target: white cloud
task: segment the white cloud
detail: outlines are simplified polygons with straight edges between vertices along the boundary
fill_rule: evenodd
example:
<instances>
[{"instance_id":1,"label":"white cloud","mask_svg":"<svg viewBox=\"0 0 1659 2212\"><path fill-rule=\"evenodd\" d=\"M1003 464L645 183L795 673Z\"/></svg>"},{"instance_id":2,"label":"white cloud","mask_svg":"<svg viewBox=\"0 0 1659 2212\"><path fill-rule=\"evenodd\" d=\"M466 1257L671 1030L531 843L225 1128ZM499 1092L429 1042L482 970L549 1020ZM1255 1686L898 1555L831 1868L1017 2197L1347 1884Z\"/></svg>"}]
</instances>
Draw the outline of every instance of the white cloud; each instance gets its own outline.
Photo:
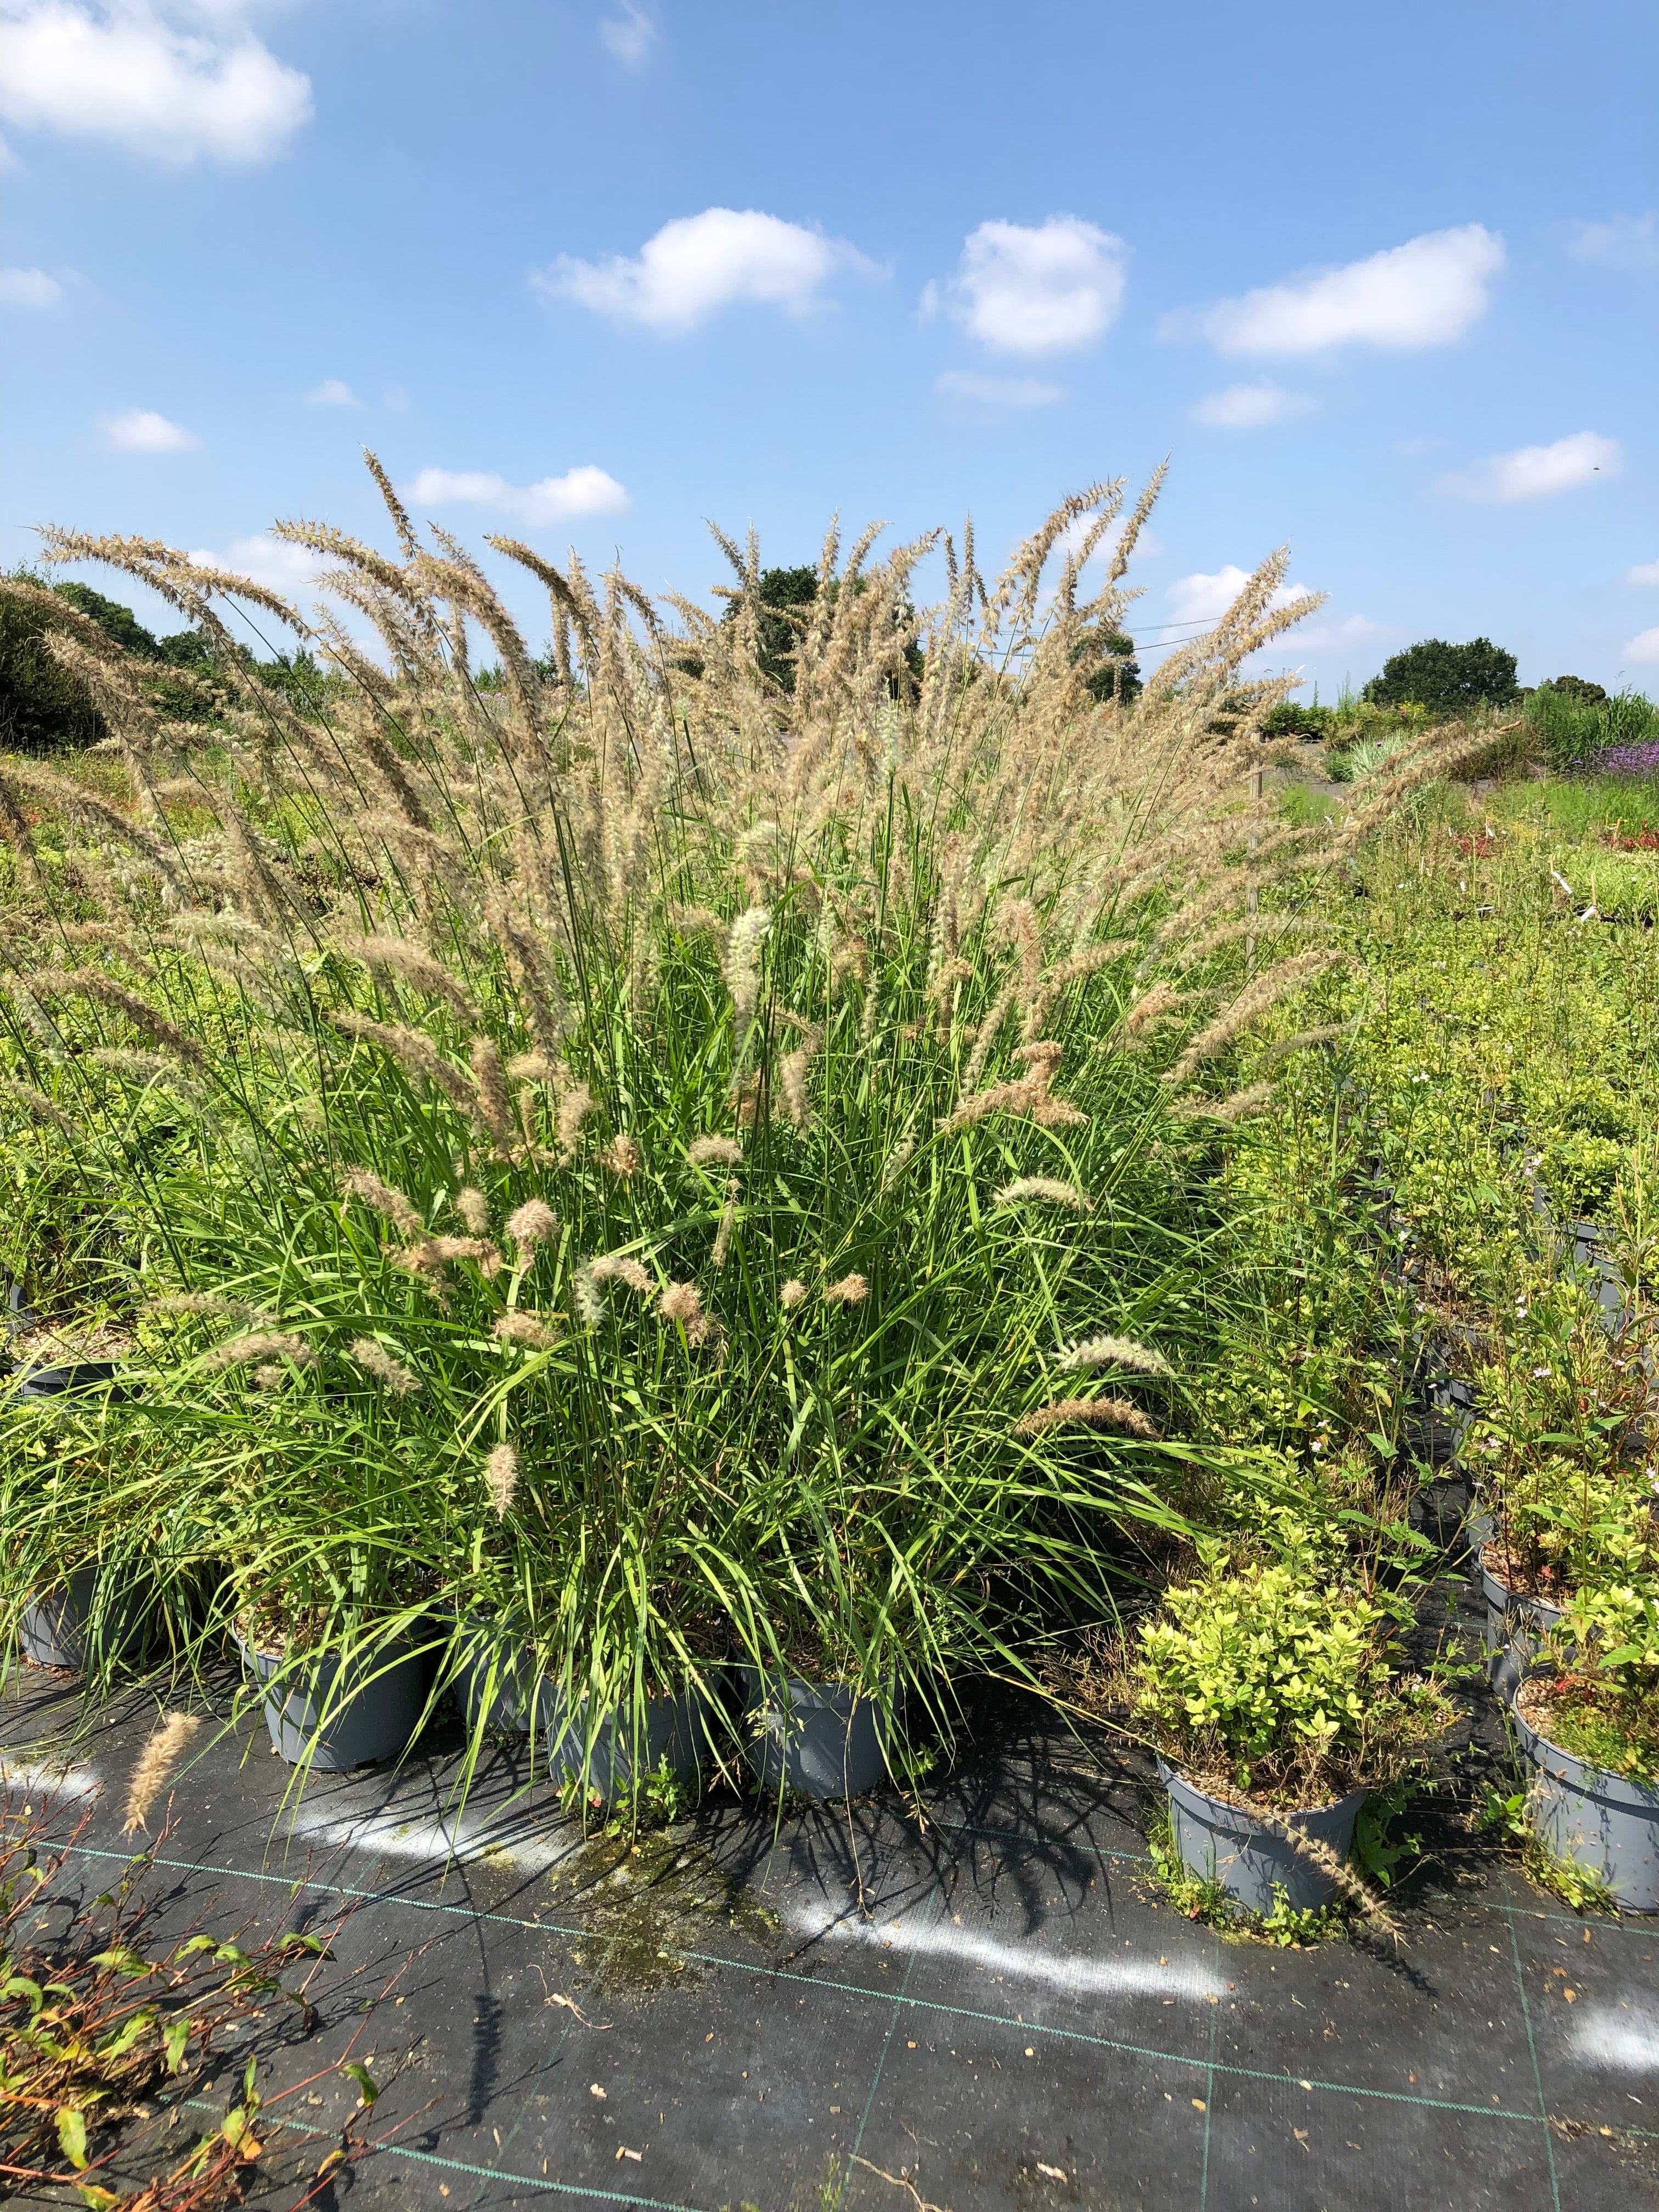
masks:
<instances>
[{"instance_id":1,"label":"white cloud","mask_svg":"<svg viewBox=\"0 0 1659 2212\"><path fill-rule=\"evenodd\" d=\"M1623 648L1621 657L1623 660L1642 665L1659 665L1659 627L1654 627L1640 633L1626 643Z\"/></svg>"},{"instance_id":2,"label":"white cloud","mask_svg":"<svg viewBox=\"0 0 1659 2212\"><path fill-rule=\"evenodd\" d=\"M761 211L711 208L696 216L675 219L662 227L633 258L616 255L599 264L562 254L550 270L532 278L538 290L625 322L666 331L689 331L725 307L741 301L775 305L799 316L819 304L830 279L842 268L873 274L872 265L847 243Z\"/></svg>"},{"instance_id":3,"label":"white cloud","mask_svg":"<svg viewBox=\"0 0 1659 2212\"><path fill-rule=\"evenodd\" d=\"M1647 270L1659 269L1659 211L1650 210L1638 216L1619 215L1602 222L1578 221L1564 226L1567 251L1578 260L1627 270Z\"/></svg>"},{"instance_id":4,"label":"white cloud","mask_svg":"<svg viewBox=\"0 0 1659 2212\"><path fill-rule=\"evenodd\" d=\"M649 12L635 0L621 0L616 14L602 18L599 26L599 39L613 57L627 66L635 67L647 60L659 41L659 27Z\"/></svg>"},{"instance_id":5,"label":"white cloud","mask_svg":"<svg viewBox=\"0 0 1659 2212\"><path fill-rule=\"evenodd\" d=\"M1477 223L1425 235L1345 266L1316 271L1201 309L1165 317L1161 334L1170 337L1200 336L1227 355L1306 355L1353 343L1402 351L1448 343L1463 337L1486 310L1489 283L1504 265L1502 238Z\"/></svg>"},{"instance_id":6,"label":"white cloud","mask_svg":"<svg viewBox=\"0 0 1659 2212\"><path fill-rule=\"evenodd\" d=\"M1370 646L1395 634L1392 627L1358 615L1316 623L1297 629L1295 638L1296 649L1327 652Z\"/></svg>"},{"instance_id":7,"label":"white cloud","mask_svg":"<svg viewBox=\"0 0 1659 2212\"><path fill-rule=\"evenodd\" d=\"M935 379L935 390L942 396L991 409L1026 409L1050 404L1064 397L1064 388L1032 377L999 378L966 371L950 370L942 373Z\"/></svg>"},{"instance_id":8,"label":"white cloud","mask_svg":"<svg viewBox=\"0 0 1659 2212\"><path fill-rule=\"evenodd\" d=\"M1466 470L1437 478L1436 489L1478 504L1506 504L1552 495L1591 483L1597 473L1609 478L1622 472L1623 457L1618 441L1585 430L1544 446L1529 447L1482 459Z\"/></svg>"},{"instance_id":9,"label":"white cloud","mask_svg":"<svg viewBox=\"0 0 1659 2212\"><path fill-rule=\"evenodd\" d=\"M0 305L40 309L56 306L64 296L64 288L58 281L39 269L0 268Z\"/></svg>"},{"instance_id":10,"label":"white cloud","mask_svg":"<svg viewBox=\"0 0 1659 2212\"><path fill-rule=\"evenodd\" d=\"M1655 562L1634 566L1626 572L1626 581L1640 586L1659 586L1659 560Z\"/></svg>"},{"instance_id":11,"label":"white cloud","mask_svg":"<svg viewBox=\"0 0 1659 2212\"><path fill-rule=\"evenodd\" d=\"M339 379L327 378L318 385L307 396L309 402L313 404L351 407L362 404L347 383Z\"/></svg>"},{"instance_id":12,"label":"white cloud","mask_svg":"<svg viewBox=\"0 0 1659 2212\"><path fill-rule=\"evenodd\" d=\"M626 489L604 470L590 465L573 467L563 477L545 478L527 487L515 487L496 474L477 471L454 471L432 466L422 470L403 493L410 504L423 507L465 502L491 507L530 524L623 513L630 504Z\"/></svg>"},{"instance_id":13,"label":"white cloud","mask_svg":"<svg viewBox=\"0 0 1659 2212\"><path fill-rule=\"evenodd\" d=\"M234 539L222 552L207 549L191 550L189 557L194 564L233 573L283 593L299 591L315 582L330 565L327 558L307 548L259 534Z\"/></svg>"},{"instance_id":14,"label":"white cloud","mask_svg":"<svg viewBox=\"0 0 1659 2212\"><path fill-rule=\"evenodd\" d=\"M1286 392L1269 380L1252 385L1236 385L1202 398L1192 410L1195 420L1209 427L1230 428L1261 427L1309 411L1314 404L1310 398Z\"/></svg>"},{"instance_id":15,"label":"white cloud","mask_svg":"<svg viewBox=\"0 0 1659 2212\"><path fill-rule=\"evenodd\" d=\"M1167 591L1174 611L1172 620L1176 626L1214 623L1224 615L1249 580L1249 573L1233 563L1212 574L1198 572L1176 580ZM1282 608L1299 599L1314 596L1308 586L1290 583L1276 589L1269 603L1273 609Z\"/></svg>"},{"instance_id":16,"label":"white cloud","mask_svg":"<svg viewBox=\"0 0 1659 2212\"><path fill-rule=\"evenodd\" d=\"M195 434L156 412L133 408L97 418L94 426L100 442L110 450L139 453L179 453L200 447L201 441Z\"/></svg>"},{"instance_id":17,"label":"white cloud","mask_svg":"<svg viewBox=\"0 0 1659 2212\"><path fill-rule=\"evenodd\" d=\"M199 159L248 164L271 158L313 113L308 77L276 59L249 28L242 0L0 0L0 117L19 128L102 141L177 167Z\"/></svg>"},{"instance_id":18,"label":"white cloud","mask_svg":"<svg viewBox=\"0 0 1659 2212\"><path fill-rule=\"evenodd\" d=\"M929 283L921 298L924 315L943 308L980 343L996 351L1032 356L1085 348L1102 337L1120 310L1125 285L1123 240L1075 217L1057 216L1034 228L994 220L981 223L965 240L957 274L943 286Z\"/></svg>"}]
</instances>

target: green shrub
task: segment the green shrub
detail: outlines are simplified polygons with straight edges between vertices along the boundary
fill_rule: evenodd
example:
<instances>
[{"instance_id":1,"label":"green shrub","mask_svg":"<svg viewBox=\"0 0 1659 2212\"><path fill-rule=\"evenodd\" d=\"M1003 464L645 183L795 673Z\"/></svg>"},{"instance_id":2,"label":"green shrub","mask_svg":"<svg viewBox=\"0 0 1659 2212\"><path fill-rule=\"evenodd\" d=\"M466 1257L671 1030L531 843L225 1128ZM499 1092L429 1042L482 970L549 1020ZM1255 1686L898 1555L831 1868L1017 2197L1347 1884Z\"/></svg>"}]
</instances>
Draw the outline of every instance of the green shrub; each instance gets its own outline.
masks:
<instances>
[{"instance_id":1,"label":"green shrub","mask_svg":"<svg viewBox=\"0 0 1659 2212\"><path fill-rule=\"evenodd\" d=\"M1650 1785L1659 1784L1659 1581L1651 1571L1636 1582L1610 1579L1576 1594L1547 1646L1560 1670L1553 1680L1535 1680L1526 1697L1526 1716L1551 1741L1591 1765Z\"/></svg>"},{"instance_id":2,"label":"green shrub","mask_svg":"<svg viewBox=\"0 0 1659 2212\"><path fill-rule=\"evenodd\" d=\"M1311 1581L1299 1563L1210 1572L1167 1592L1158 1615L1142 1626L1134 1666L1134 1708L1167 1759L1203 1787L1207 1779L1289 1806L1323 1802L1362 1783L1390 1779L1409 1753L1443 1723L1443 1701L1427 1685L1397 1674L1392 1613L1363 1590Z\"/></svg>"}]
</instances>

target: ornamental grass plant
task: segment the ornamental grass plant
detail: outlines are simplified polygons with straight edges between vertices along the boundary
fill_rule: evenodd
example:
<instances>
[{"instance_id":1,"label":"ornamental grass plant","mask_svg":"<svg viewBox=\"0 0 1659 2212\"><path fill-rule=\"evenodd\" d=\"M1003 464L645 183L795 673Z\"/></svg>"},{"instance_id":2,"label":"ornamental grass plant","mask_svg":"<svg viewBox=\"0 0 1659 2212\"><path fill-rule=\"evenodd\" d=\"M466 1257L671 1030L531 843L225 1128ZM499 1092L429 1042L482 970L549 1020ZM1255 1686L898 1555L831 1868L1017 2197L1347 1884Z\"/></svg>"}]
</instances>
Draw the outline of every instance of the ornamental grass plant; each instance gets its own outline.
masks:
<instances>
[{"instance_id":1,"label":"ornamental grass plant","mask_svg":"<svg viewBox=\"0 0 1659 2212\"><path fill-rule=\"evenodd\" d=\"M1206 1275L1207 1147L1267 1090L1217 1091L1243 1036L1340 960L1301 910L1310 886L1462 741L1425 732L1342 829L1286 830L1258 793L1259 726L1285 690L1239 668L1313 603L1273 608L1285 558L1266 562L1212 633L1170 657L1133 702L1097 696L1129 597L1123 577L1158 482L1125 514L1121 485L1096 485L1055 512L993 584L964 533L873 555L830 535L784 683L765 652L757 550L732 544L723 616L491 540L547 590L552 643L538 660L477 563L441 532L424 544L373 460L398 546L390 556L319 525L277 530L333 564L316 617L150 541L47 533L50 560L112 563L167 599L205 641L190 720L168 721L116 646L60 600L39 607L52 649L96 699L123 781L114 794L27 761L0 772L16 875L9 951L9 1101L44 1162L118 1208L121 1285L142 1324L131 1401L9 1429L0 1602L8 1620L78 1552L121 1576L189 1567L197 1658L235 1632L279 1656L287 1680L429 1652L433 1700L481 1649L491 1681L540 1677L589 1759L613 1716L640 1741L652 1698L716 1688L725 1661L853 1684L896 1723L950 1727L951 1681L968 1671L1030 1674L1034 1638L1109 1607L1113 1532L1139 1523L1184 1530L1194 1479L1182 1407L1224 1295ZM219 610L229 601L286 623L335 673L308 704L239 656ZM937 544L946 597L916 612L914 572Z\"/></svg>"}]
</instances>

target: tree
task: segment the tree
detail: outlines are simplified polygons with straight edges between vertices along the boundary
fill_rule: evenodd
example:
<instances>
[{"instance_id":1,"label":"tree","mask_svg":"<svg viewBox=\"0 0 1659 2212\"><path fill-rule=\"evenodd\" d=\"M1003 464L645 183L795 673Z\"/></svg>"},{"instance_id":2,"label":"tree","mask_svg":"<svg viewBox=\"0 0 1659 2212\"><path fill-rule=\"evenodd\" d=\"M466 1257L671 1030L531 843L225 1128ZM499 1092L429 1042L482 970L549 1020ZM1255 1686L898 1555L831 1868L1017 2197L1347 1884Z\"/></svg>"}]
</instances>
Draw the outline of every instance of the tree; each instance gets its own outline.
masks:
<instances>
[{"instance_id":1,"label":"tree","mask_svg":"<svg viewBox=\"0 0 1659 2212\"><path fill-rule=\"evenodd\" d=\"M1589 679L1567 674L1547 680L1537 688L1565 696L1577 704L1591 705L1603 702L1608 696L1604 686Z\"/></svg>"},{"instance_id":2,"label":"tree","mask_svg":"<svg viewBox=\"0 0 1659 2212\"><path fill-rule=\"evenodd\" d=\"M1516 696L1516 658L1483 637L1458 645L1436 639L1423 641L1388 659L1380 674L1364 686L1361 697L1369 703L1388 706L1414 702L1437 714L1461 714L1485 703L1503 704Z\"/></svg>"},{"instance_id":3,"label":"tree","mask_svg":"<svg viewBox=\"0 0 1659 2212\"><path fill-rule=\"evenodd\" d=\"M140 623L129 608L111 599L81 581L67 581L52 586L52 592L97 623L116 643L139 658L155 659L161 654L156 638Z\"/></svg>"},{"instance_id":4,"label":"tree","mask_svg":"<svg viewBox=\"0 0 1659 2212\"><path fill-rule=\"evenodd\" d=\"M759 580L758 660L766 675L792 694L795 686L794 657L804 626L805 611L817 597L817 570L812 566L763 569Z\"/></svg>"},{"instance_id":5,"label":"tree","mask_svg":"<svg viewBox=\"0 0 1659 2212\"><path fill-rule=\"evenodd\" d=\"M52 655L46 643L46 618L38 608L7 593L0 592L0 749L29 752L95 743L106 734L102 720L82 685ZM10 580L41 588L43 580L23 568L12 573Z\"/></svg>"},{"instance_id":6,"label":"tree","mask_svg":"<svg viewBox=\"0 0 1659 2212\"><path fill-rule=\"evenodd\" d=\"M1133 702L1144 689L1133 639L1121 630L1114 630L1100 639L1100 650L1106 659L1087 678L1087 690L1095 701L1104 703L1115 698L1126 705Z\"/></svg>"},{"instance_id":7,"label":"tree","mask_svg":"<svg viewBox=\"0 0 1659 2212\"><path fill-rule=\"evenodd\" d=\"M818 598L818 571L812 566L763 568L758 580L759 615L757 627L757 660L766 676L791 694L796 687L795 657L806 625L807 612ZM919 682L924 658L914 644L905 649L904 659L913 678ZM841 579L832 579L829 587L832 601L841 587ZM736 604L731 604L721 619L730 622L736 618ZM854 592L865 590L868 580L861 576L854 580Z\"/></svg>"}]
</instances>

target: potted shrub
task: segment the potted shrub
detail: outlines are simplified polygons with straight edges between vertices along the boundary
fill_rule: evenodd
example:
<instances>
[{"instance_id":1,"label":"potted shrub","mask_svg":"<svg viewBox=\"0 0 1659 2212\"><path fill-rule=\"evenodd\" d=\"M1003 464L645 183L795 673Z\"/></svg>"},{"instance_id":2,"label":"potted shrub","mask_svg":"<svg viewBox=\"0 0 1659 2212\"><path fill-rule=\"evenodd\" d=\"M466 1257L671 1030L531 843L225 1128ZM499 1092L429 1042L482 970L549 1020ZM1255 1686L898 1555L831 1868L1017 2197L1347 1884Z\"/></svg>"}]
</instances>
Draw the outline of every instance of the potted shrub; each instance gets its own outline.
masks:
<instances>
[{"instance_id":1,"label":"potted shrub","mask_svg":"<svg viewBox=\"0 0 1659 2212\"><path fill-rule=\"evenodd\" d=\"M1587 1870L1622 1910L1659 1912L1659 1589L1650 1578L1640 1586L1626 1583L1580 1592L1571 1601L1540 1665L1519 1687L1512 1708L1519 1747L1533 1777L1526 1802L1527 1819L1551 1854Z\"/></svg>"},{"instance_id":2,"label":"potted shrub","mask_svg":"<svg viewBox=\"0 0 1659 2212\"><path fill-rule=\"evenodd\" d=\"M1394 1613L1365 1590L1310 1577L1302 1563L1213 1567L1167 1592L1156 1614L1141 1626L1130 1669L1132 1707L1156 1747L1180 1859L1194 1879L1218 1883L1244 1913L1266 1916L1280 1905L1295 1912L1329 1905L1341 1887L1357 1817L1368 1791L1394 1780L1449 1722L1444 1695L1422 1678L1401 1673Z\"/></svg>"},{"instance_id":3,"label":"potted shrub","mask_svg":"<svg viewBox=\"0 0 1659 2212\"><path fill-rule=\"evenodd\" d=\"M1510 1698L1575 1589L1638 1573L1653 1562L1659 1540L1645 1475L1627 1449L1640 1437L1648 1389L1638 1345L1628 1334L1609 1341L1585 1292L1571 1282L1523 1280L1512 1310L1500 1314L1492 1357L1480 1373L1480 1411L1467 1454L1479 1477L1483 1510L1474 1521L1486 1612L1486 1638L1488 1676L1501 1696Z\"/></svg>"}]
</instances>

